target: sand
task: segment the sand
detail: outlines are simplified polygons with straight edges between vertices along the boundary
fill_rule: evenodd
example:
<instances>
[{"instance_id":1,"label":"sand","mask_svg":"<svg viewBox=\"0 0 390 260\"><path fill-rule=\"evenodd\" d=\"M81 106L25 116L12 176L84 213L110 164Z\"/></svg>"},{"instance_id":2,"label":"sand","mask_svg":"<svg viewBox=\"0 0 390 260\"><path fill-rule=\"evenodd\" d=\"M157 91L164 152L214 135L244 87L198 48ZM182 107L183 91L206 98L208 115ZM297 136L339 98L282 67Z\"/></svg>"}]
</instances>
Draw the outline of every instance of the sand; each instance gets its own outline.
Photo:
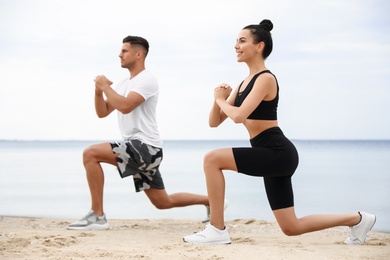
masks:
<instances>
[{"instance_id":1,"label":"sand","mask_svg":"<svg viewBox=\"0 0 390 260\"><path fill-rule=\"evenodd\" d=\"M233 243L229 245L195 245L182 242L183 236L203 229L204 225L195 219L131 219L109 220L111 230L101 231L74 231L66 229L66 225L75 220L67 219L14 217L3 216L0 220L0 259L160 259L164 260L183 259L241 259L245 260L254 259L317 259L390 259L390 233L371 231L364 245L346 245L342 243L349 234L349 228L334 228L293 237L289 237L283 234L275 222L250 219L231 220L226 222Z\"/></svg>"}]
</instances>

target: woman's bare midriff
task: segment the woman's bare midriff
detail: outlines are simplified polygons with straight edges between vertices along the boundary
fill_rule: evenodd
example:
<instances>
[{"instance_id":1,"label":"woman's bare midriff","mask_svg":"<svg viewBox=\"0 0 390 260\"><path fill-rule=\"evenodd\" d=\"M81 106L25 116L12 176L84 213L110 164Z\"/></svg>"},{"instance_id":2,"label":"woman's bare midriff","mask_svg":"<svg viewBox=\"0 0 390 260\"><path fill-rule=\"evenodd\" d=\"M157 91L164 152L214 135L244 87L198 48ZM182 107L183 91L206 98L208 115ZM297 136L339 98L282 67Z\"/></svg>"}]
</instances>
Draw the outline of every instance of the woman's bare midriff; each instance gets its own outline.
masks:
<instances>
[{"instance_id":1,"label":"woman's bare midriff","mask_svg":"<svg viewBox=\"0 0 390 260\"><path fill-rule=\"evenodd\" d=\"M276 120L255 120L247 119L244 123L244 125L246 128L249 134L250 138L253 138L262 132L270 128L279 126L278 125L278 121Z\"/></svg>"}]
</instances>

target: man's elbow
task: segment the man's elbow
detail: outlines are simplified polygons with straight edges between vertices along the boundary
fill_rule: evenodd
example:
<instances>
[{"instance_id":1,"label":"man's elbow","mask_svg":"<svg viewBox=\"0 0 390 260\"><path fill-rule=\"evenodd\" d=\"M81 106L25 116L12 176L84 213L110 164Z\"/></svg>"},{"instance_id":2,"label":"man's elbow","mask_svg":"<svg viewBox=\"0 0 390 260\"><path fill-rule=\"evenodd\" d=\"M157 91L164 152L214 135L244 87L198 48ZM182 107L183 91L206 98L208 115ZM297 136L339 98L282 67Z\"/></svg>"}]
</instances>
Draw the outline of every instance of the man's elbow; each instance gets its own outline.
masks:
<instances>
[{"instance_id":1,"label":"man's elbow","mask_svg":"<svg viewBox=\"0 0 390 260\"><path fill-rule=\"evenodd\" d=\"M98 118L103 118L107 116L107 114L105 113L96 111L96 114Z\"/></svg>"},{"instance_id":2,"label":"man's elbow","mask_svg":"<svg viewBox=\"0 0 390 260\"><path fill-rule=\"evenodd\" d=\"M123 106L116 109L123 114L127 114L131 112L132 112L133 108L131 107Z\"/></svg>"},{"instance_id":3,"label":"man's elbow","mask_svg":"<svg viewBox=\"0 0 390 260\"><path fill-rule=\"evenodd\" d=\"M105 112L107 113L97 113L98 118L101 118L99 119L104 118L105 118L111 113Z\"/></svg>"}]
</instances>

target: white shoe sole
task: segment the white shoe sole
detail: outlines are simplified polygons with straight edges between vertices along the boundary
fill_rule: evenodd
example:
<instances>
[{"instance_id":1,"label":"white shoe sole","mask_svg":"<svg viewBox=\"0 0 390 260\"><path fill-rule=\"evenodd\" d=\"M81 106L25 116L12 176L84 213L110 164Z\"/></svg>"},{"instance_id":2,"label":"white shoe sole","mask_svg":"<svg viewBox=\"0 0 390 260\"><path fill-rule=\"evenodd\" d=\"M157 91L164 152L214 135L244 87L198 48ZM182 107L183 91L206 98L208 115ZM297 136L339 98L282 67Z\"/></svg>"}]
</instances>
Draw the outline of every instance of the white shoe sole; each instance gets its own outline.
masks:
<instances>
[{"instance_id":1,"label":"white shoe sole","mask_svg":"<svg viewBox=\"0 0 390 260\"><path fill-rule=\"evenodd\" d=\"M99 224L91 224L87 226L82 226L72 227L68 226L67 229L70 230L108 230L109 228L109 224L107 223L103 225Z\"/></svg>"}]
</instances>

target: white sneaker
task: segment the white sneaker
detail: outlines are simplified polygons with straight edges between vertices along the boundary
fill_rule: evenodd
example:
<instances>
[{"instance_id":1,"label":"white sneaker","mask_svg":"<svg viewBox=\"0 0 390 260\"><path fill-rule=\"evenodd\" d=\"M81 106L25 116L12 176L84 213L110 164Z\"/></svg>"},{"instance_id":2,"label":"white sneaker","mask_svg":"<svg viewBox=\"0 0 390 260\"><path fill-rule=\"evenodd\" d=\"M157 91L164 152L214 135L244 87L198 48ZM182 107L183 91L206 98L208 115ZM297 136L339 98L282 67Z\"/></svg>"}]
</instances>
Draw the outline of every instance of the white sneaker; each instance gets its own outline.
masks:
<instances>
[{"instance_id":1,"label":"white sneaker","mask_svg":"<svg viewBox=\"0 0 390 260\"><path fill-rule=\"evenodd\" d=\"M358 212L361 216L361 221L356 225L352 227L351 228L351 233L350 237L345 240L344 243L347 244L363 244L365 241L367 233L371 230L374 225L376 221L376 217L375 215L364 212Z\"/></svg>"},{"instance_id":2,"label":"white sneaker","mask_svg":"<svg viewBox=\"0 0 390 260\"><path fill-rule=\"evenodd\" d=\"M231 244L231 239L226 227L225 228L224 230L220 230L216 228L212 225L211 224L207 224L204 230L194 234L183 237L183 241L186 242L194 244Z\"/></svg>"},{"instance_id":3,"label":"white sneaker","mask_svg":"<svg viewBox=\"0 0 390 260\"><path fill-rule=\"evenodd\" d=\"M210 207L208 206L206 206L206 217L202 222L202 223L206 223L210 221ZM224 204L224 209L225 211L228 207L230 203L227 199L225 199Z\"/></svg>"},{"instance_id":4,"label":"white sneaker","mask_svg":"<svg viewBox=\"0 0 390 260\"><path fill-rule=\"evenodd\" d=\"M104 230L109 229L109 225L108 223L105 215L101 216L97 216L94 212L93 210L90 210L86 216L79 220L67 226L67 229L74 230Z\"/></svg>"}]
</instances>

